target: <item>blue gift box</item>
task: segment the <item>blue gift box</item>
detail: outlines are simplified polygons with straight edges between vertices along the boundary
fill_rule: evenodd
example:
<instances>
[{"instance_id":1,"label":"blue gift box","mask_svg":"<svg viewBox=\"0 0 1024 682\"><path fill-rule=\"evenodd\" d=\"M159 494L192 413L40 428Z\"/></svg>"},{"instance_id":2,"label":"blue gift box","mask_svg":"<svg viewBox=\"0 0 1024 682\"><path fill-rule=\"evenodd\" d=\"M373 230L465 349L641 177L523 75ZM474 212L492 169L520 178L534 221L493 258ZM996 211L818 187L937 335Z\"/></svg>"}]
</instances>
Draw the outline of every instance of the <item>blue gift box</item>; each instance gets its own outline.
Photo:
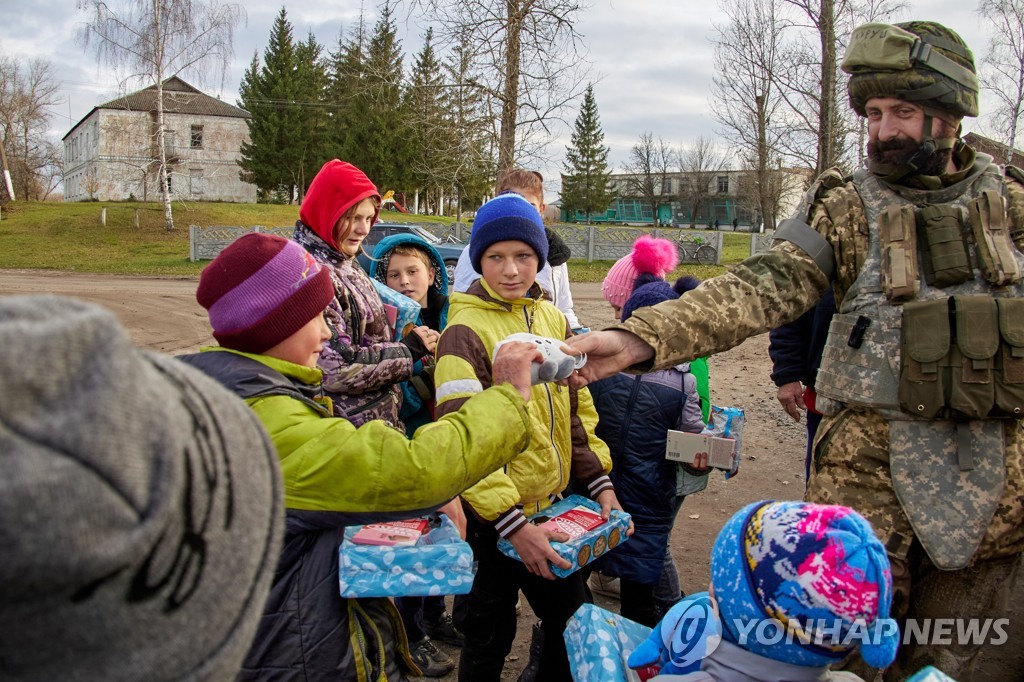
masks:
<instances>
[{"instance_id":1,"label":"blue gift box","mask_svg":"<svg viewBox=\"0 0 1024 682\"><path fill-rule=\"evenodd\" d=\"M425 534L415 546L384 546L353 544L350 539L362 526L348 527L345 532L345 540L339 548L339 571L340 593L342 597L396 597L433 596L468 593L471 589L476 570L472 549L460 536L457 529L447 516L441 515L441 525Z\"/></svg>"},{"instance_id":2,"label":"blue gift box","mask_svg":"<svg viewBox=\"0 0 1024 682\"><path fill-rule=\"evenodd\" d=\"M632 652L650 636L651 628L634 622L592 604L583 604L568 621L563 635L569 656L570 669L574 680L578 682L597 680L604 682L626 682L637 678L629 674L625 661Z\"/></svg>"},{"instance_id":3,"label":"blue gift box","mask_svg":"<svg viewBox=\"0 0 1024 682\"><path fill-rule=\"evenodd\" d=\"M609 520L581 537L572 539L566 542L552 542L551 545L555 552L570 563L570 569L562 569L549 564L552 573L559 577L568 576L628 539L626 534L631 518L629 514L618 510L611 510ZM571 495L528 518L535 521L540 516L552 518L579 506L584 506L600 514L601 506L596 502L579 495ZM498 549L507 556L519 560L519 556L510 541L503 538L498 540Z\"/></svg>"}]
</instances>

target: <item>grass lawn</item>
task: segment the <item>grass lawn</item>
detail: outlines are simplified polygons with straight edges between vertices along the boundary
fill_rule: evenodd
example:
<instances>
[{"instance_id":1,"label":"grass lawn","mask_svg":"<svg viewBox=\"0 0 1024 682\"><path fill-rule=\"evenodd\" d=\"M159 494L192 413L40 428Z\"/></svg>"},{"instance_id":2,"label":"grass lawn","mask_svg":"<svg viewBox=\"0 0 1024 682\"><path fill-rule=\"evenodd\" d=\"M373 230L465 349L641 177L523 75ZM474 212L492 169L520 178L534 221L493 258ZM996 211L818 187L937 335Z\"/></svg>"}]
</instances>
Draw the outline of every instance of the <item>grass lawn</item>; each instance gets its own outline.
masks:
<instances>
[{"instance_id":1,"label":"grass lawn","mask_svg":"<svg viewBox=\"0 0 1024 682\"><path fill-rule=\"evenodd\" d=\"M46 269L132 275L197 276L207 262L189 262L189 225L292 226L298 215L298 206L292 205L210 203L175 204L173 208L175 229L169 232L165 229L162 206L156 202L19 202L4 206L0 221L0 269ZM748 254L749 234L725 233L721 266L682 265L671 275L693 274L703 279L724 272L727 266L742 260ZM570 281L597 282L602 280L613 261L596 261L590 264L581 258L569 261ZM398 222L451 223L452 219L384 211L381 219ZM106 225L101 224L101 211L106 208Z\"/></svg>"}]
</instances>

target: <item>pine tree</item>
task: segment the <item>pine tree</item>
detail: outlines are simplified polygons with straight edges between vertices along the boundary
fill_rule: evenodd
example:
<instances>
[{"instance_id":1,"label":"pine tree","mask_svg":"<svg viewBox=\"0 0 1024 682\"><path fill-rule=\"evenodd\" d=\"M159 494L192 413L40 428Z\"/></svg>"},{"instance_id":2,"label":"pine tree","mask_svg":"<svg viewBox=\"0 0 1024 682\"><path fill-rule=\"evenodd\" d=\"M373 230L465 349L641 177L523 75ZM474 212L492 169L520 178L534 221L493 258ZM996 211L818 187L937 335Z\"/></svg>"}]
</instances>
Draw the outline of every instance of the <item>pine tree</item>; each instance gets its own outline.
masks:
<instances>
[{"instance_id":1,"label":"pine tree","mask_svg":"<svg viewBox=\"0 0 1024 682\"><path fill-rule=\"evenodd\" d=\"M251 141L242 144L240 165L245 173L251 177L264 198L283 188L289 199L294 195L302 155L301 124L302 111L295 103L301 99L296 76L297 58L292 36L292 28L287 19L286 10L282 7L273 25L268 46L265 50L262 69L255 56L240 85L240 106L252 115L248 122Z\"/></svg>"},{"instance_id":2,"label":"pine tree","mask_svg":"<svg viewBox=\"0 0 1024 682\"><path fill-rule=\"evenodd\" d=\"M363 85L355 95L356 111L361 120L355 129L354 144L350 150L352 162L364 171L367 175L382 190L402 188L409 181L410 156L404 128L404 113L402 109L402 56L392 9L387 2L382 9L367 48Z\"/></svg>"},{"instance_id":3,"label":"pine tree","mask_svg":"<svg viewBox=\"0 0 1024 682\"><path fill-rule=\"evenodd\" d=\"M328 151L327 158L337 158L354 162L358 130L363 121L358 105L364 82L366 69L365 30L364 18L361 14L355 35L347 40L340 33L336 52L331 52L328 70L328 80L325 98L330 122L326 142Z\"/></svg>"},{"instance_id":4,"label":"pine tree","mask_svg":"<svg viewBox=\"0 0 1024 682\"><path fill-rule=\"evenodd\" d=\"M417 189L442 191L446 184L446 164L451 144L452 131L444 124L445 106L443 73L433 45L433 29L429 28L425 36L423 48L416 56L409 84L406 91L404 108L408 116L406 123L410 145L411 179Z\"/></svg>"},{"instance_id":5,"label":"pine tree","mask_svg":"<svg viewBox=\"0 0 1024 682\"><path fill-rule=\"evenodd\" d=\"M604 134L600 124L598 111L591 84L587 88L579 115L576 120L570 143L566 150L561 198L563 210L571 217L577 211L583 211L588 223L594 213L604 213L615 197L610 187L610 177L607 160L610 149L603 145Z\"/></svg>"},{"instance_id":6,"label":"pine tree","mask_svg":"<svg viewBox=\"0 0 1024 682\"><path fill-rule=\"evenodd\" d=\"M327 80L326 68L322 56L323 48L316 40L311 32L306 41L296 45L296 103L299 115L299 150L297 172L293 179L299 190L300 203L306 189L325 161L333 157L327 155L327 123L325 109L323 105Z\"/></svg>"},{"instance_id":7,"label":"pine tree","mask_svg":"<svg viewBox=\"0 0 1024 682\"><path fill-rule=\"evenodd\" d=\"M464 202L470 206L477 207L492 189L496 166L495 161L496 150L492 144L493 138L490 128L492 120L486 109L487 103L483 95L475 85L478 76L474 71L474 59L469 49L463 44L456 44L444 64L445 78L448 86L445 90L446 129L451 133L451 150L446 159L447 172L458 198L459 221Z\"/></svg>"}]
</instances>

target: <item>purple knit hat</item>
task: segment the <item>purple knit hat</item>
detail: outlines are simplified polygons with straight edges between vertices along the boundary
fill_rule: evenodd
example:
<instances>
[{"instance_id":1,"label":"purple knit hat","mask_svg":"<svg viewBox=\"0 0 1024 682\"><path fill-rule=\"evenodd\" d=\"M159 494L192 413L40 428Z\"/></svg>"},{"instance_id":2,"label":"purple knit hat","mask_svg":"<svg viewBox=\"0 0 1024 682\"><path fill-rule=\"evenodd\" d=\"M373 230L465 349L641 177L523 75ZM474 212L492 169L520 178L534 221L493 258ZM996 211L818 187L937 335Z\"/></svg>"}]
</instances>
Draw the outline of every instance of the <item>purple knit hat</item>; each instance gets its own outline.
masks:
<instances>
[{"instance_id":1,"label":"purple knit hat","mask_svg":"<svg viewBox=\"0 0 1024 682\"><path fill-rule=\"evenodd\" d=\"M898 625L890 616L892 585L890 564L884 548L865 519L854 510L842 506L782 501L765 501L748 505L732 516L719 533L711 553L712 586L719 605L724 637L745 649L768 658L804 666L826 666L842 659L858 646L863 659L874 668L884 668L893 662L900 637Z\"/></svg>"},{"instance_id":2,"label":"purple knit hat","mask_svg":"<svg viewBox=\"0 0 1024 682\"><path fill-rule=\"evenodd\" d=\"M252 233L240 237L226 248L202 271L196 295L198 303L208 310L214 337L223 347L250 353L262 353L286 339L323 312L335 295L329 271L318 264L306 250L296 243L278 236L260 233Z\"/></svg>"}]
</instances>

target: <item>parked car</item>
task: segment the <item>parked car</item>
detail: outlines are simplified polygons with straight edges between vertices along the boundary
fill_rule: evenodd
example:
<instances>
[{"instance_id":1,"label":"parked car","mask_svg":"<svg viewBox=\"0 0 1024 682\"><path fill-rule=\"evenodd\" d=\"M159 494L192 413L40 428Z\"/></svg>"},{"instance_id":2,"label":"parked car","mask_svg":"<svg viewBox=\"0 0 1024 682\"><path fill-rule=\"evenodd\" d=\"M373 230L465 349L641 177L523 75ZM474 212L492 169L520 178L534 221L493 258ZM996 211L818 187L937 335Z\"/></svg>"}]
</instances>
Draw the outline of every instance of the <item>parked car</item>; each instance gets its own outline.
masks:
<instances>
[{"instance_id":1,"label":"parked car","mask_svg":"<svg viewBox=\"0 0 1024 682\"><path fill-rule=\"evenodd\" d=\"M433 246L439 253L444 263L450 283L454 281L455 268L462 251L466 248L467 244L450 237L443 239L436 236L428 230L419 225L410 223L390 223L378 222L372 226L371 230L363 243L363 250L371 257L376 246L384 237L397 234L413 234L422 238ZM356 258L365 271L370 272L371 259L361 253Z\"/></svg>"}]
</instances>

